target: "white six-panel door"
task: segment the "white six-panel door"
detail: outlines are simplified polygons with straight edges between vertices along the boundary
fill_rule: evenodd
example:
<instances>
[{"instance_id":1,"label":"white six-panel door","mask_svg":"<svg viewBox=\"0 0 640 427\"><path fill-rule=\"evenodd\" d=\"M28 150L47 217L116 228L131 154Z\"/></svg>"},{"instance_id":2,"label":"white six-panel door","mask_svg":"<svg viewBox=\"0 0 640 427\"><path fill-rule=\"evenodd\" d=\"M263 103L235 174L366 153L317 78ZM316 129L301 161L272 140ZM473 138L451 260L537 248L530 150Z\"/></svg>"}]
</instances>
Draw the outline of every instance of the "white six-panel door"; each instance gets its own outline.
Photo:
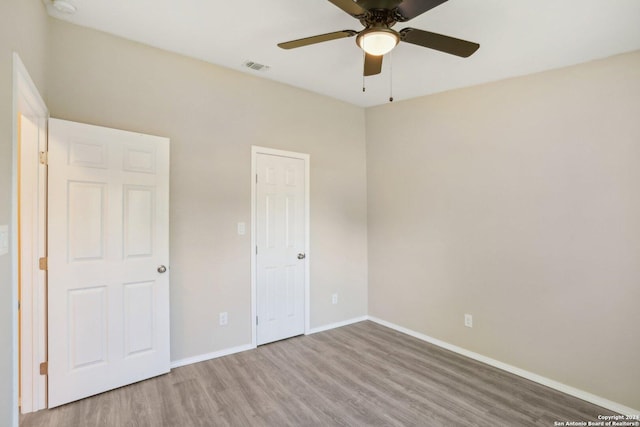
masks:
<instances>
[{"instance_id":1,"label":"white six-panel door","mask_svg":"<svg viewBox=\"0 0 640 427\"><path fill-rule=\"evenodd\" d=\"M161 266L168 268L169 139L65 121L50 119L49 124L49 196L48 287L49 408L168 372L170 359L169 348L169 274Z\"/></svg>"},{"instance_id":2,"label":"white six-panel door","mask_svg":"<svg viewBox=\"0 0 640 427\"><path fill-rule=\"evenodd\" d=\"M258 153L256 160L257 181L256 186L256 240L257 246L256 267L257 319L257 345L263 344L305 333L305 265L307 261L305 251L306 216L305 209L305 163L304 159Z\"/></svg>"}]
</instances>

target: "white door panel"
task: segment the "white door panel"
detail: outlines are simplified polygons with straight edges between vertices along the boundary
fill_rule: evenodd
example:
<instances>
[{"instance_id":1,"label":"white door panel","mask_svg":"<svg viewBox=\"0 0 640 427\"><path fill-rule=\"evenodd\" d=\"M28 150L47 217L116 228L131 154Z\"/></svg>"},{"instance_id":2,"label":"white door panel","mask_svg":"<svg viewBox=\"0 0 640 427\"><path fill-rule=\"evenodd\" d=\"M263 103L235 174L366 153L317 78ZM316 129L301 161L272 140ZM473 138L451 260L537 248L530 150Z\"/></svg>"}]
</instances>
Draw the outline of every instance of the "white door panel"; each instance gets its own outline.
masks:
<instances>
[{"instance_id":1,"label":"white door panel","mask_svg":"<svg viewBox=\"0 0 640 427\"><path fill-rule=\"evenodd\" d=\"M159 265L168 265L168 218L169 140L164 138L52 119L49 127L49 408L168 372L169 366L169 276L158 272Z\"/></svg>"},{"instance_id":2,"label":"white door panel","mask_svg":"<svg viewBox=\"0 0 640 427\"><path fill-rule=\"evenodd\" d=\"M256 217L257 249L257 313L258 317L257 338L258 345L286 338L304 333L305 319L305 258L299 259L297 254L305 254L305 163L303 159L264 154L259 154L257 158Z\"/></svg>"}]
</instances>

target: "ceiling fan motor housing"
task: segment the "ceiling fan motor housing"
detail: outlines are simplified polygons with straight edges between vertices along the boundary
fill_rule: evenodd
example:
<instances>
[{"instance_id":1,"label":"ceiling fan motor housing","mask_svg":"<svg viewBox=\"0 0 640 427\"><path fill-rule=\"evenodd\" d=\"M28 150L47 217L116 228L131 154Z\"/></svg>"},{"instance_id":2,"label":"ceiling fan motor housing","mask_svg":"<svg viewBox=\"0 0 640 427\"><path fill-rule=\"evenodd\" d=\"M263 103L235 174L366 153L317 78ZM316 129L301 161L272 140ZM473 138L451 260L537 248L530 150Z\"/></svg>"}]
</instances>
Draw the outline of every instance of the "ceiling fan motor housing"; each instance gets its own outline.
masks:
<instances>
[{"instance_id":1,"label":"ceiling fan motor housing","mask_svg":"<svg viewBox=\"0 0 640 427\"><path fill-rule=\"evenodd\" d=\"M397 21L395 17L395 10L383 9L370 9L360 20L361 23L366 29L371 28L389 28L393 26Z\"/></svg>"}]
</instances>

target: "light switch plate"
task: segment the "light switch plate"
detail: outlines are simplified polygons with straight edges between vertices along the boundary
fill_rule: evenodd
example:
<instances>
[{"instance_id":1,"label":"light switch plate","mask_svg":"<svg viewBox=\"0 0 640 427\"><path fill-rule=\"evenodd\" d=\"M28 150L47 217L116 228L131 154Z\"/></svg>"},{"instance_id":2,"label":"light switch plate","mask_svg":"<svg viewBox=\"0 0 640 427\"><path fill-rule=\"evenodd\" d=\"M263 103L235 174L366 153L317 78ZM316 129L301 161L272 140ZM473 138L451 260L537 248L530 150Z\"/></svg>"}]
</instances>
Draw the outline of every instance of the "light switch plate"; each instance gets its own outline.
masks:
<instances>
[{"instance_id":1,"label":"light switch plate","mask_svg":"<svg viewBox=\"0 0 640 427\"><path fill-rule=\"evenodd\" d=\"M0 225L0 255L3 255L8 253L9 247L9 236L8 225Z\"/></svg>"},{"instance_id":2,"label":"light switch plate","mask_svg":"<svg viewBox=\"0 0 640 427\"><path fill-rule=\"evenodd\" d=\"M238 222L237 225L237 231L238 235L245 235L246 233L246 224L243 222Z\"/></svg>"}]
</instances>

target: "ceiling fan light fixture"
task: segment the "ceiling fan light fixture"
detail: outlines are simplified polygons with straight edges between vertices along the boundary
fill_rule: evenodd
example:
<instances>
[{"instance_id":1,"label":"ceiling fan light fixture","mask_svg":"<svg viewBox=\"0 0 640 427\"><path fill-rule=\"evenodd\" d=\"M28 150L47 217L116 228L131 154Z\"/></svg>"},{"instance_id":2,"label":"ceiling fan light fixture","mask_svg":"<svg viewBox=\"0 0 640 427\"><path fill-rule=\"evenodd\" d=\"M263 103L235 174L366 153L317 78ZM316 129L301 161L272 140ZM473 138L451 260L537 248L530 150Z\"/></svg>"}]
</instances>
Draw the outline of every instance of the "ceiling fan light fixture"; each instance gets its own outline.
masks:
<instances>
[{"instance_id":1,"label":"ceiling fan light fixture","mask_svg":"<svg viewBox=\"0 0 640 427\"><path fill-rule=\"evenodd\" d=\"M386 28L372 28L361 31L358 35L356 41L359 47L363 49L367 53L371 55L378 56L383 55L391 51L399 42L400 37L396 31Z\"/></svg>"}]
</instances>

